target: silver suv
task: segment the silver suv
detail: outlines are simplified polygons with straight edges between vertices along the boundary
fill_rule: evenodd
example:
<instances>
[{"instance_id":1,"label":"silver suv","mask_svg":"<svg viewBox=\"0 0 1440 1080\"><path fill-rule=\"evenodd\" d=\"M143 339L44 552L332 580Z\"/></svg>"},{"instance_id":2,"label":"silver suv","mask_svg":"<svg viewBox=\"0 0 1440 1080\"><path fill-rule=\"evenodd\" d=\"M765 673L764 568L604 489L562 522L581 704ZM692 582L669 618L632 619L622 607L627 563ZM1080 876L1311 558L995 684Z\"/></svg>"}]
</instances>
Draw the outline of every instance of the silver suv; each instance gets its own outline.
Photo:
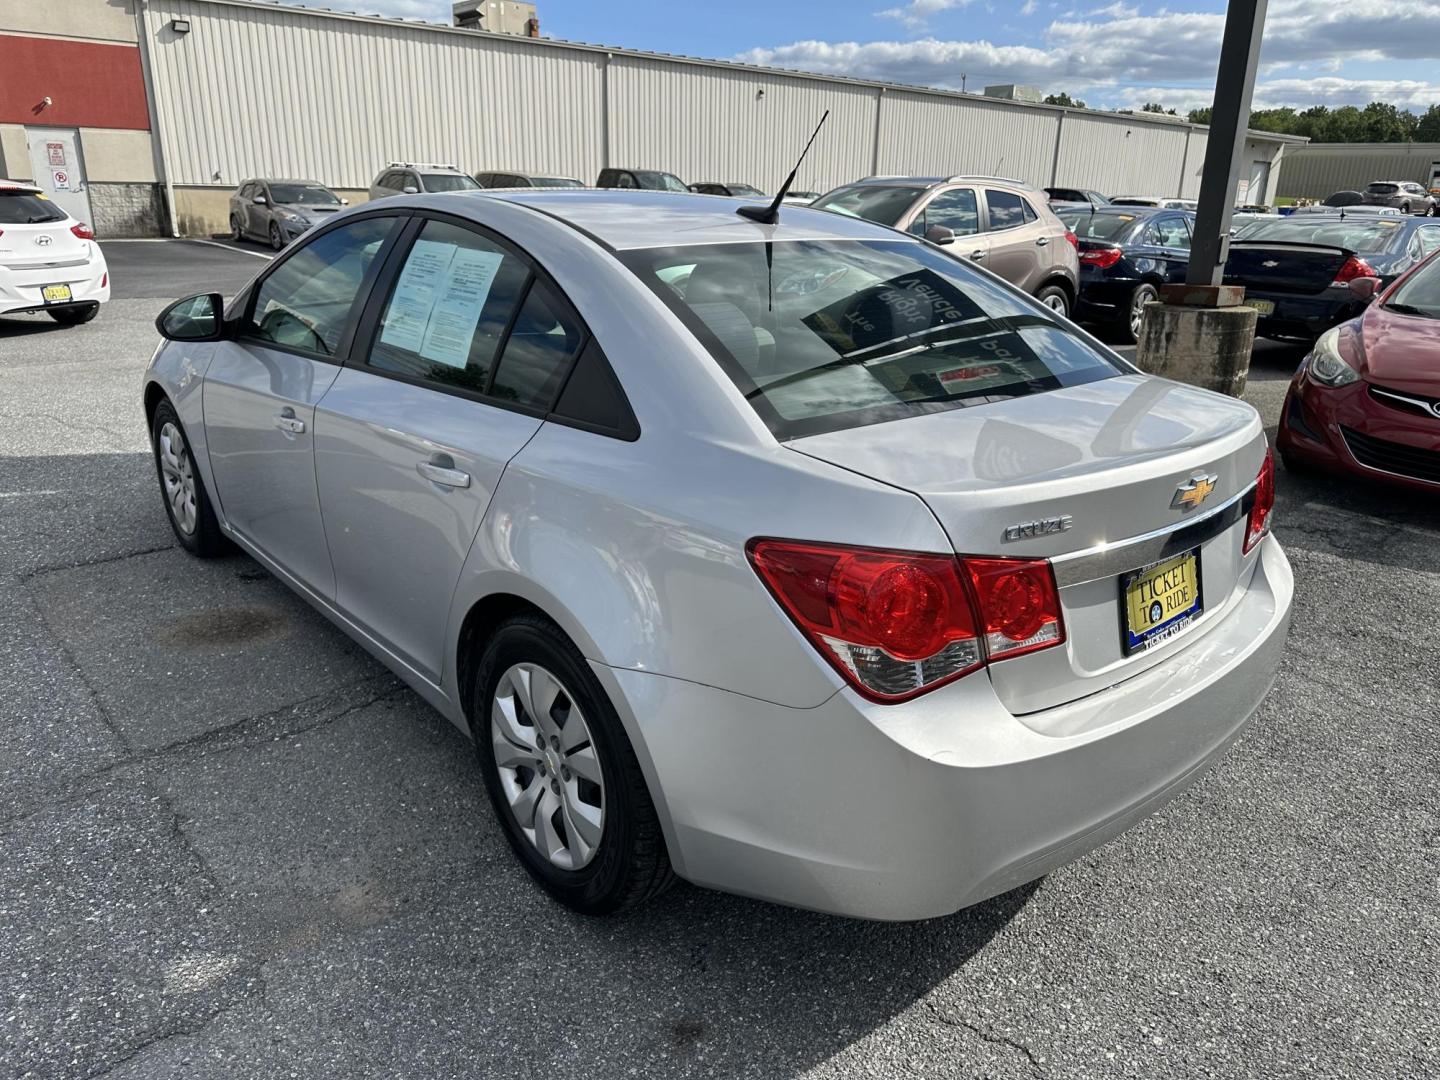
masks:
<instances>
[{"instance_id":1,"label":"silver suv","mask_svg":"<svg viewBox=\"0 0 1440 1080\"><path fill-rule=\"evenodd\" d=\"M1018 180L984 176L921 177L875 176L835 189L812 202L812 207L862 218L921 236L981 265L1040 299L1050 309L1069 315L1078 292L1079 264L1074 236L1050 209L1045 193Z\"/></svg>"},{"instance_id":2,"label":"silver suv","mask_svg":"<svg viewBox=\"0 0 1440 1080\"><path fill-rule=\"evenodd\" d=\"M1437 208L1437 199L1421 184L1409 181L1374 181L1369 184L1363 193L1363 200L1366 205L1397 208L1404 214L1416 213L1425 216L1435 216L1440 212Z\"/></svg>"},{"instance_id":3,"label":"silver suv","mask_svg":"<svg viewBox=\"0 0 1440 1080\"><path fill-rule=\"evenodd\" d=\"M481 186L471 177L450 164L391 162L389 166L376 177L369 189L369 198L373 200L402 194L437 193L477 189Z\"/></svg>"}]
</instances>

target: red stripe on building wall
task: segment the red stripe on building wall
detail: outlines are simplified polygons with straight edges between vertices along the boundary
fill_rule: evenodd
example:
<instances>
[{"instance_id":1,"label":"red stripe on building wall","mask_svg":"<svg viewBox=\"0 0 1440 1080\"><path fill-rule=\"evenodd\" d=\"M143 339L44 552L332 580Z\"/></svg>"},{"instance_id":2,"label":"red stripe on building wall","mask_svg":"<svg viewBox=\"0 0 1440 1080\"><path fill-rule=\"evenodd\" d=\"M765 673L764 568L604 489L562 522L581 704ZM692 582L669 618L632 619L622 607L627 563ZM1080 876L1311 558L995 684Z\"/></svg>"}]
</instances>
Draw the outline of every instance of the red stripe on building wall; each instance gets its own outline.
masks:
<instances>
[{"instance_id":1,"label":"red stripe on building wall","mask_svg":"<svg viewBox=\"0 0 1440 1080\"><path fill-rule=\"evenodd\" d=\"M0 34L0 122L52 126L149 129L149 117L138 47ZM47 96L53 101L50 106L40 107Z\"/></svg>"}]
</instances>

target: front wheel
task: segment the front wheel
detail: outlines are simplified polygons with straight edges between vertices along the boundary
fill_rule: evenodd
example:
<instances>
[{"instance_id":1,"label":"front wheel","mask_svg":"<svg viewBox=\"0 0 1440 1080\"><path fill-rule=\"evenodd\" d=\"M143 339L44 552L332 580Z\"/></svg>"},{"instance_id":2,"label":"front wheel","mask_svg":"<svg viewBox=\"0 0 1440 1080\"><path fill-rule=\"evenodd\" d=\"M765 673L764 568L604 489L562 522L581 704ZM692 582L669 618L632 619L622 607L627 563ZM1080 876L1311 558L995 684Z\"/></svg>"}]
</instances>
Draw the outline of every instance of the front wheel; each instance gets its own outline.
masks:
<instances>
[{"instance_id":1,"label":"front wheel","mask_svg":"<svg viewBox=\"0 0 1440 1080\"><path fill-rule=\"evenodd\" d=\"M99 310L99 303L94 303L83 307L78 307L51 309L47 312L52 319L63 326L75 326L87 323L95 318Z\"/></svg>"},{"instance_id":2,"label":"front wheel","mask_svg":"<svg viewBox=\"0 0 1440 1080\"><path fill-rule=\"evenodd\" d=\"M1427 207L1425 216L1430 217L1440 216L1440 204L1433 202Z\"/></svg>"},{"instance_id":3,"label":"front wheel","mask_svg":"<svg viewBox=\"0 0 1440 1080\"><path fill-rule=\"evenodd\" d=\"M1052 284L1044 287L1036 294L1036 298L1046 307L1062 316L1068 317L1070 312L1070 304L1069 297L1065 289L1061 286Z\"/></svg>"},{"instance_id":4,"label":"front wheel","mask_svg":"<svg viewBox=\"0 0 1440 1080\"><path fill-rule=\"evenodd\" d=\"M239 219L233 214L230 219L230 238L232 242L239 243L244 239L243 232Z\"/></svg>"},{"instance_id":5,"label":"front wheel","mask_svg":"<svg viewBox=\"0 0 1440 1080\"><path fill-rule=\"evenodd\" d=\"M232 547L219 527L183 428L172 404L164 399L156 407L152 423L152 444L163 501L173 530L181 546L196 557L209 558L228 553Z\"/></svg>"},{"instance_id":6,"label":"front wheel","mask_svg":"<svg viewBox=\"0 0 1440 1080\"><path fill-rule=\"evenodd\" d=\"M1141 284L1133 291L1126 321L1122 327L1126 335L1126 344L1138 343L1142 328L1145 308L1148 303L1158 299L1158 293L1152 284Z\"/></svg>"},{"instance_id":7,"label":"front wheel","mask_svg":"<svg viewBox=\"0 0 1440 1080\"><path fill-rule=\"evenodd\" d=\"M581 914L598 915L618 912L656 896L674 881L657 814L634 753L616 711L579 651L552 623L535 613L509 619L492 635L480 659L472 701L471 728L487 792L511 848L533 878L556 900Z\"/></svg>"},{"instance_id":8,"label":"front wheel","mask_svg":"<svg viewBox=\"0 0 1440 1080\"><path fill-rule=\"evenodd\" d=\"M269 238L272 249L278 252L285 246L278 226L272 222L269 228Z\"/></svg>"},{"instance_id":9,"label":"front wheel","mask_svg":"<svg viewBox=\"0 0 1440 1080\"><path fill-rule=\"evenodd\" d=\"M1408 216L1411 212L1411 207L1409 203L1403 203L1400 208L1401 213Z\"/></svg>"}]
</instances>

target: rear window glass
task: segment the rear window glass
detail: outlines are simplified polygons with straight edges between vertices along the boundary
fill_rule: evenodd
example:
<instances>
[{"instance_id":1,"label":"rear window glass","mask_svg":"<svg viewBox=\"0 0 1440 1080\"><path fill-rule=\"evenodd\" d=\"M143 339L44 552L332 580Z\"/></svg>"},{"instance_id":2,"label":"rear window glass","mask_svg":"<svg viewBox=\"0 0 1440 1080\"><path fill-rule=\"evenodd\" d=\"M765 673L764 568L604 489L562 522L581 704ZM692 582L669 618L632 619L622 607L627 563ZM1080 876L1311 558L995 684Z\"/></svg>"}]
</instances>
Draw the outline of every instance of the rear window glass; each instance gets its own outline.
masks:
<instances>
[{"instance_id":1,"label":"rear window glass","mask_svg":"<svg viewBox=\"0 0 1440 1080\"><path fill-rule=\"evenodd\" d=\"M1387 250L1395 239L1403 233L1403 220L1299 218L1290 217L1256 222L1247 225L1236 234L1236 241L1264 241L1335 246L1362 253L1373 253Z\"/></svg>"},{"instance_id":2,"label":"rear window glass","mask_svg":"<svg viewBox=\"0 0 1440 1080\"><path fill-rule=\"evenodd\" d=\"M914 187L858 185L837 189L811 203L813 208L832 211L893 227L922 192Z\"/></svg>"},{"instance_id":3,"label":"rear window glass","mask_svg":"<svg viewBox=\"0 0 1440 1080\"><path fill-rule=\"evenodd\" d=\"M1115 360L1091 346L1040 305L927 245L903 241L806 241L751 243L647 249L622 253L623 260L692 330L778 439L787 439L1020 397L1106 378L1124 372Z\"/></svg>"},{"instance_id":4,"label":"rear window glass","mask_svg":"<svg viewBox=\"0 0 1440 1080\"><path fill-rule=\"evenodd\" d=\"M0 224L37 224L64 220L68 215L54 203L39 195L19 192L0 191Z\"/></svg>"},{"instance_id":5,"label":"rear window glass","mask_svg":"<svg viewBox=\"0 0 1440 1080\"><path fill-rule=\"evenodd\" d=\"M477 189L479 186L469 175L446 173L423 174L424 185L427 192L447 192L463 190Z\"/></svg>"},{"instance_id":6,"label":"rear window glass","mask_svg":"<svg viewBox=\"0 0 1440 1080\"><path fill-rule=\"evenodd\" d=\"M1137 214L1092 214L1083 210L1073 211L1063 208L1057 211L1057 216L1080 238L1115 240L1124 234L1137 220Z\"/></svg>"},{"instance_id":7,"label":"rear window glass","mask_svg":"<svg viewBox=\"0 0 1440 1080\"><path fill-rule=\"evenodd\" d=\"M1398 186L1393 183L1372 183L1366 189L1367 193L1374 194L1395 194L1398 190Z\"/></svg>"}]
</instances>

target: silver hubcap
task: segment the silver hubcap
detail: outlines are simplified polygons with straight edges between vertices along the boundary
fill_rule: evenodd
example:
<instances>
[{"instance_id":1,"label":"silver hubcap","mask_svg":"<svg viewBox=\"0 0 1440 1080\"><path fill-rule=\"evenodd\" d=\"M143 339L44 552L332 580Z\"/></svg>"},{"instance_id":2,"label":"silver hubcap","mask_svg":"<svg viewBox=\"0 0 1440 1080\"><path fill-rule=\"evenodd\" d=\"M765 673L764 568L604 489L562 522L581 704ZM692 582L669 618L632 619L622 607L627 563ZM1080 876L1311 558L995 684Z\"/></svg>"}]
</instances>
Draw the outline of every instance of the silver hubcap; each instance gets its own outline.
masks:
<instances>
[{"instance_id":1,"label":"silver hubcap","mask_svg":"<svg viewBox=\"0 0 1440 1080\"><path fill-rule=\"evenodd\" d=\"M183 533L190 536L195 530L198 518L195 481L191 459L180 431L173 423L167 422L161 428L158 439L160 464L165 493L174 522Z\"/></svg>"},{"instance_id":2,"label":"silver hubcap","mask_svg":"<svg viewBox=\"0 0 1440 1080\"><path fill-rule=\"evenodd\" d=\"M1132 335L1138 338L1143 324L1144 310L1151 297L1147 290L1138 290L1133 297L1130 315L1130 327Z\"/></svg>"},{"instance_id":3,"label":"silver hubcap","mask_svg":"<svg viewBox=\"0 0 1440 1080\"><path fill-rule=\"evenodd\" d=\"M1052 294L1044 298L1043 303L1050 309L1063 315L1066 313L1067 305L1065 299L1062 295Z\"/></svg>"},{"instance_id":4,"label":"silver hubcap","mask_svg":"<svg viewBox=\"0 0 1440 1080\"><path fill-rule=\"evenodd\" d=\"M510 808L525 837L553 866L574 871L591 862L603 836L605 807L603 781L590 730L579 707L563 684L546 669L524 662L510 667L499 681L491 707L490 737L501 786Z\"/></svg>"}]
</instances>

